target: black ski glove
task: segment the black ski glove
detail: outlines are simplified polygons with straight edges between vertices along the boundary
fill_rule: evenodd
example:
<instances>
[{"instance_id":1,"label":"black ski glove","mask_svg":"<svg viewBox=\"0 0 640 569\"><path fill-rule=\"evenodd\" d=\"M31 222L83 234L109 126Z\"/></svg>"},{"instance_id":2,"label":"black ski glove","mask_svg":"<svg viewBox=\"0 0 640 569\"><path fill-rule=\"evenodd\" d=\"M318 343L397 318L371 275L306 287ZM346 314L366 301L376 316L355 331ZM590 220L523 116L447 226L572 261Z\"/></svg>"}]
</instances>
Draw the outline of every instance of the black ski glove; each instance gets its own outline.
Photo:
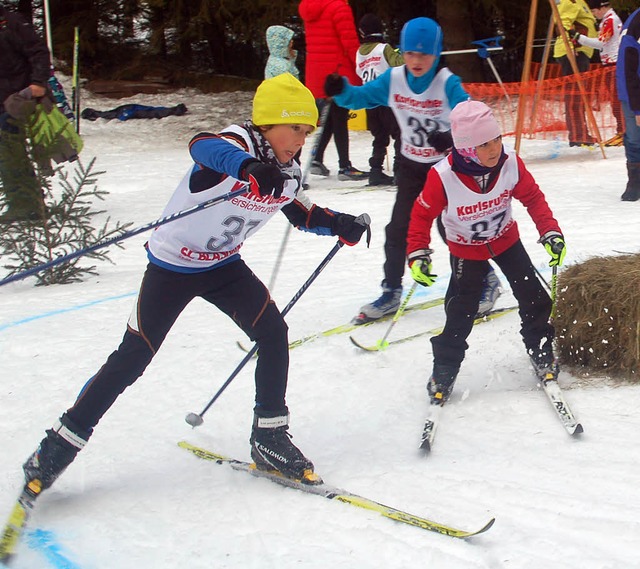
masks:
<instances>
[{"instance_id":1,"label":"black ski glove","mask_svg":"<svg viewBox=\"0 0 640 569\"><path fill-rule=\"evenodd\" d=\"M242 164L241 171L241 178L250 183L250 189L253 194L258 197L263 197L268 195L272 195L276 198L280 198L282 194L285 181L285 178L279 168L273 164L265 164L255 159L249 159Z\"/></svg>"},{"instance_id":2,"label":"black ski glove","mask_svg":"<svg viewBox=\"0 0 640 569\"><path fill-rule=\"evenodd\" d=\"M433 130L427 137L427 141L438 153L443 153L452 148L453 144L453 140L452 135L450 130L442 132L443 131Z\"/></svg>"},{"instance_id":3,"label":"black ski glove","mask_svg":"<svg viewBox=\"0 0 640 569\"><path fill-rule=\"evenodd\" d=\"M331 230L333 234L339 236L341 242L349 246L354 246L359 242L363 234L367 231L367 246L369 246L371 235L370 225L371 221L370 216L365 213L357 217L349 214L339 213L333 217Z\"/></svg>"},{"instance_id":4,"label":"black ski glove","mask_svg":"<svg viewBox=\"0 0 640 569\"><path fill-rule=\"evenodd\" d=\"M343 77L336 73L331 74L326 77L324 86L325 92L328 97L332 97L341 93L344 89L344 81Z\"/></svg>"}]
</instances>

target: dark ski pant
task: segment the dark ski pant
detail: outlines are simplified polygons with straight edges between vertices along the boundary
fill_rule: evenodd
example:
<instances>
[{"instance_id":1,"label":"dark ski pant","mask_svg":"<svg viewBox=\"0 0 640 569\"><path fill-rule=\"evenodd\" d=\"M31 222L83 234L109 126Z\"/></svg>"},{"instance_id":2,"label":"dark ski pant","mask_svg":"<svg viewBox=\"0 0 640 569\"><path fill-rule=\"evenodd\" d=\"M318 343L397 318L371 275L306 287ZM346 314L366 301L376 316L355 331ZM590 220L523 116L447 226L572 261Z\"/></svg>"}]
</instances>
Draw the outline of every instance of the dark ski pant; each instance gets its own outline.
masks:
<instances>
[{"instance_id":1,"label":"dark ski pant","mask_svg":"<svg viewBox=\"0 0 640 569\"><path fill-rule=\"evenodd\" d=\"M333 136L339 160L339 168L341 169L350 167L348 122L349 118L349 110L330 102L330 109L319 140L315 153L314 160L322 163L324 159L324 154L329 142ZM323 99L315 99L320 113L327 102Z\"/></svg>"},{"instance_id":2,"label":"dark ski pant","mask_svg":"<svg viewBox=\"0 0 640 569\"><path fill-rule=\"evenodd\" d=\"M571 85L567 87L569 91L565 96L565 116L568 133L569 142L587 142L589 135L586 121L584 104L577 85ZM578 72L583 73L589 70L590 61L588 56L582 52L577 52L575 56ZM562 76L569 76L574 74L571 64L566 55L557 59L561 67Z\"/></svg>"},{"instance_id":3,"label":"dark ski pant","mask_svg":"<svg viewBox=\"0 0 640 569\"><path fill-rule=\"evenodd\" d=\"M89 432L123 391L140 377L157 352L170 329L184 308L197 296L217 307L231 318L259 347L255 376L256 390L256 407L271 415L287 412L285 401L289 358L288 351L288 330L285 322L262 282L256 277L242 260L237 260L206 272L185 274L174 272L149 263L142 281L137 302L121 344L109 357L104 365L86 384L75 403L67 412L69 419ZM213 333L197 338L202 344L203 360L208 357L207 345L229 341ZM211 376L224 375L227 370L216 366L212 357ZM178 351L175 358L181 358Z\"/></svg>"},{"instance_id":4,"label":"dark ski pant","mask_svg":"<svg viewBox=\"0 0 640 569\"><path fill-rule=\"evenodd\" d=\"M424 186L427 174L433 163L421 163L410 160L403 156L398 156L396 177L397 187L396 199L393 207L390 222L385 228L386 241L384 247L385 252L384 277L387 285L393 288L397 288L401 286L406 263L406 253L408 229L411 213L414 203Z\"/></svg>"},{"instance_id":5,"label":"dark ski pant","mask_svg":"<svg viewBox=\"0 0 640 569\"><path fill-rule=\"evenodd\" d=\"M462 259L451 255L450 259L452 271L448 289L445 296L446 323L442 333L432 338L434 363L459 367L468 347L466 340L471 332L483 289L483 281L489 269L489 261L478 261ZM555 332L549 321L552 306L550 297L540 283L530 259L519 239L514 245L492 259L500 268L510 284L514 295L518 303L521 322L521 333L526 349L532 353L551 351L551 344Z\"/></svg>"},{"instance_id":6,"label":"dark ski pant","mask_svg":"<svg viewBox=\"0 0 640 569\"><path fill-rule=\"evenodd\" d=\"M399 127L393 111L388 107L376 107L366 110L368 129L373 137L372 146L372 154L369 160L369 164L371 168L376 168L383 169L384 160L387 154L387 148L392 138L394 141L394 158L392 171L396 174L396 157L400 156L401 148L401 140Z\"/></svg>"}]
</instances>

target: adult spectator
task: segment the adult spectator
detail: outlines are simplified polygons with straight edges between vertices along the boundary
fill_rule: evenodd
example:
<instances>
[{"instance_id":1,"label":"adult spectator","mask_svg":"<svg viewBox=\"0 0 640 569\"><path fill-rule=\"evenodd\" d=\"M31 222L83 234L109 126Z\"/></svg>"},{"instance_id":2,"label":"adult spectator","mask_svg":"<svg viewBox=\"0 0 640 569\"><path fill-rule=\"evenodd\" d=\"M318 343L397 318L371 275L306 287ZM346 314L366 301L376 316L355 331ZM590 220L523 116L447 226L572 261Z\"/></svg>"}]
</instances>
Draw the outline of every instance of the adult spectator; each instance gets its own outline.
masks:
<instances>
[{"instance_id":1,"label":"adult spectator","mask_svg":"<svg viewBox=\"0 0 640 569\"><path fill-rule=\"evenodd\" d=\"M582 35L592 38L596 37L595 18L584 0L560 0L557 6L562 25L571 37L572 29ZM596 143L596 139L589 135L585 117L585 109L580 93L568 93L565 97L565 113L570 146L592 146ZM559 36L555 41L553 57L560 63L562 76L569 76L574 74L563 38ZM578 72L583 73L588 71L591 58L594 52L593 48L586 46L576 46L574 52Z\"/></svg>"},{"instance_id":2,"label":"adult spectator","mask_svg":"<svg viewBox=\"0 0 640 569\"><path fill-rule=\"evenodd\" d=\"M333 73L337 73L347 76L352 84L361 85L360 80L355 72L355 57L360 45L356 30L353 14L347 0L302 0L299 5L299 12L304 24L306 39L305 83L313 94L320 111L325 104L331 105L322 134L317 147L311 169L312 174L328 176L331 172L323 163L324 153L329 141L333 136L339 159L338 180L359 180L368 178L368 172L363 172L352 166L349 156L348 110L326 99L324 84L326 77Z\"/></svg>"},{"instance_id":3,"label":"adult spectator","mask_svg":"<svg viewBox=\"0 0 640 569\"><path fill-rule=\"evenodd\" d=\"M0 221L7 223L18 221L41 219L44 214L44 201L41 187L35 174L27 146L26 132L23 125L9 116L4 106L4 102L9 96L19 92L24 96L35 98L43 97L46 93L51 67L49 51L44 40L38 36L31 25L19 14L10 12L0 5L0 179L7 209L0 217Z\"/></svg>"},{"instance_id":4,"label":"adult spectator","mask_svg":"<svg viewBox=\"0 0 640 569\"><path fill-rule=\"evenodd\" d=\"M625 122L624 145L627 164L628 180L626 188L621 197L622 201L637 201L640 197L640 9L636 9L629 17L623 26L616 70L617 87Z\"/></svg>"}]
</instances>

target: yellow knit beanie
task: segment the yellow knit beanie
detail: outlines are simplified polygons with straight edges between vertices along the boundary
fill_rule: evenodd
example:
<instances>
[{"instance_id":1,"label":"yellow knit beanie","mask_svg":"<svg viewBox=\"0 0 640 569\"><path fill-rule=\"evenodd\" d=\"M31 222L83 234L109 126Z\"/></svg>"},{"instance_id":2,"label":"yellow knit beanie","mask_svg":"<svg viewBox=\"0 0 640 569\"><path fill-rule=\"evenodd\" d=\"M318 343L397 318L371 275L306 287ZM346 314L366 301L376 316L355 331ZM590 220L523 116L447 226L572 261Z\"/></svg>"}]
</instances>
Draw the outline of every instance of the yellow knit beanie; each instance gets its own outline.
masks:
<instances>
[{"instance_id":1,"label":"yellow knit beanie","mask_svg":"<svg viewBox=\"0 0 640 569\"><path fill-rule=\"evenodd\" d=\"M285 73L263 81L259 86L253 101L253 115L252 120L255 125L304 124L316 127L318 120L318 112L314 97L308 89L290 73Z\"/></svg>"}]
</instances>

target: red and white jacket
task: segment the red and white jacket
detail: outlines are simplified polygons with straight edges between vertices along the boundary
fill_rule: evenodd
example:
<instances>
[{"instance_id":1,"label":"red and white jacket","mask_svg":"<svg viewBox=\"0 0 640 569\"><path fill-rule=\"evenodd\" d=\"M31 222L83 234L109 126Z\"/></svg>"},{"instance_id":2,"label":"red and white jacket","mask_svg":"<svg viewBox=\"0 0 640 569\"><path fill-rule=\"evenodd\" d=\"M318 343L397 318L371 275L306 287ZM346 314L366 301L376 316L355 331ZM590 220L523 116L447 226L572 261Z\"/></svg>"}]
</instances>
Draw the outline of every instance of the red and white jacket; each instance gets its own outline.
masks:
<instances>
[{"instance_id":1,"label":"red and white jacket","mask_svg":"<svg viewBox=\"0 0 640 569\"><path fill-rule=\"evenodd\" d=\"M504 252L519 240L519 230L511 212L512 198L519 200L527 209L541 236L550 231L562 232L547 203L544 195L523 162L513 151L509 151L499 173L493 180L486 192L482 193L475 177L452 171L452 156L445 158L429 170L424 187L414 204L410 221L407 240L407 254L423 249L430 249L431 229L434 221L441 213L446 232L447 244L451 253L458 258L473 260L487 260Z\"/></svg>"},{"instance_id":2,"label":"red and white jacket","mask_svg":"<svg viewBox=\"0 0 640 569\"><path fill-rule=\"evenodd\" d=\"M621 20L613 9L609 9L605 14L599 26L597 38L592 38L582 35L579 36L578 42L582 45L600 50L600 58L603 65L615 65L617 61L622 25Z\"/></svg>"}]
</instances>

